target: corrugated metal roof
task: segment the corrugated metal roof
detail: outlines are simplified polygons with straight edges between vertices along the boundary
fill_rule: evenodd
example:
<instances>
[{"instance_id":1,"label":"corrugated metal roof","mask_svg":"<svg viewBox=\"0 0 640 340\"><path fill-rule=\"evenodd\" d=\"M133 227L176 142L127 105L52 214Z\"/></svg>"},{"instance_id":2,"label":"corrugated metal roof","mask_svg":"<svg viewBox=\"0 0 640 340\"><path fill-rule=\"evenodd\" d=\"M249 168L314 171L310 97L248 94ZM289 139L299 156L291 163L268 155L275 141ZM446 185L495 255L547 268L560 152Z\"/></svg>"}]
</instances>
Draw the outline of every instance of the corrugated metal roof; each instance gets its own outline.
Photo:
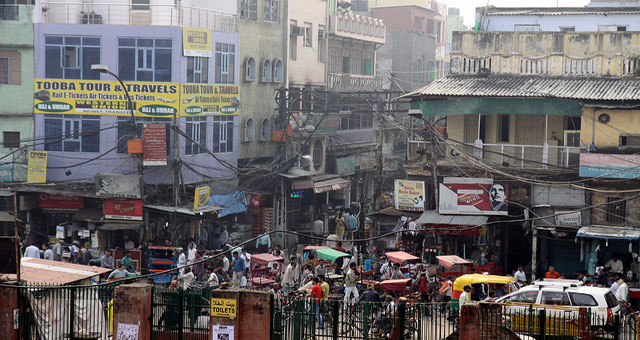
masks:
<instances>
[{"instance_id":1,"label":"corrugated metal roof","mask_svg":"<svg viewBox=\"0 0 640 340\"><path fill-rule=\"evenodd\" d=\"M582 226L579 230L576 236L579 237L589 238L608 239L617 239L632 240L636 240L640 239L640 230L633 228L629 228L609 226Z\"/></svg>"},{"instance_id":2,"label":"corrugated metal roof","mask_svg":"<svg viewBox=\"0 0 640 340\"><path fill-rule=\"evenodd\" d=\"M98 275L110 272L113 269L109 269L93 266L88 266L48 260L23 257L21 260L21 280L31 284L49 284L54 285L67 284L89 278ZM15 273L9 276L15 278Z\"/></svg>"},{"instance_id":3,"label":"corrugated metal roof","mask_svg":"<svg viewBox=\"0 0 640 340\"><path fill-rule=\"evenodd\" d=\"M420 226L425 224L442 225L474 226L478 226L486 224L488 220L488 216L476 215L440 215L437 211L433 210L427 210L417 219L416 224Z\"/></svg>"},{"instance_id":4,"label":"corrugated metal roof","mask_svg":"<svg viewBox=\"0 0 640 340\"><path fill-rule=\"evenodd\" d=\"M500 75L479 76L457 75L449 75L401 97L419 97L424 96L441 97L445 96L468 97L517 97L558 98L592 100L640 100L640 78L595 78L567 77L512 76Z\"/></svg>"},{"instance_id":5,"label":"corrugated metal roof","mask_svg":"<svg viewBox=\"0 0 640 340\"><path fill-rule=\"evenodd\" d=\"M604 15L627 14L640 14L640 7L571 7L527 8L511 8L507 7L503 8L498 8L491 6L487 8L486 15Z\"/></svg>"}]
</instances>

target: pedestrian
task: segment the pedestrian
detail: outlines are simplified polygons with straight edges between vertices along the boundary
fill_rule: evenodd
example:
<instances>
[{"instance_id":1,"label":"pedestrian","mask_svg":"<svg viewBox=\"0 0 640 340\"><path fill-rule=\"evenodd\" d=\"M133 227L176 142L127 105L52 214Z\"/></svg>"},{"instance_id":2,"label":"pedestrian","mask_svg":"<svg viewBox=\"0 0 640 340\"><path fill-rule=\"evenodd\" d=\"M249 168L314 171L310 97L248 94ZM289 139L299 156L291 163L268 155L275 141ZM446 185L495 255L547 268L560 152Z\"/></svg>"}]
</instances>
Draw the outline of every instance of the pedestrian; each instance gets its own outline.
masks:
<instances>
[{"instance_id":1,"label":"pedestrian","mask_svg":"<svg viewBox=\"0 0 640 340\"><path fill-rule=\"evenodd\" d=\"M123 254L123 256L120 262L124 267L127 271L132 272L136 272L134 271L132 266L133 264L132 260L130 256L129 257L130 253L128 250L125 250Z\"/></svg>"},{"instance_id":2,"label":"pedestrian","mask_svg":"<svg viewBox=\"0 0 640 340\"><path fill-rule=\"evenodd\" d=\"M211 267L207 267L206 270L206 286L209 287L215 287L219 286L219 279L216 273L215 273Z\"/></svg>"},{"instance_id":3,"label":"pedestrian","mask_svg":"<svg viewBox=\"0 0 640 340\"><path fill-rule=\"evenodd\" d=\"M631 281L628 279L624 280L620 277L617 281L617 282L619 286L615 294L615 296L621 304L626 304L628 301L628 297L629 289L628 285Z\"/></svg>"},{"instance_id":4,"label":"pedestrian","mask_svg":"<svg viewBox=\"0 0 640 340\"><path fill-rule=\"evenodd\" d=\"M312 280L314 285L311 289L311 293L310 295L313 300L314 298L315 306L315 310L316 318L318 321L319 329L323 329L323 321L322 316L320 310L320 301L322 298L323 294L322 290L322 286L320 285L319 278L314 276Z\"/></svg>"},{"instance_id":5,"label":"pedestrian","mask_svg":"<svg viewBox=\"0 0 640 340\"><path fill-rule=\"evenodd\" d=\"M205 270L205 265L202 256L201 251L196 251L195 256L193 262L193 270L192 270L195 277L195 278L200 280L204 278Z\"/></svg>"},{"instance_id":6,"label":"pedestrian","mask_svg":"<svg viewBox=\"0 0 640 340\"><path fill-rule=\"evenodd\" d=\"M428 288L426 274L422 273L419 278L419 287L418 289L420 293L420 296L421 302L428 302Z\"/></svg>"},{"instance_id":7,"label":"pedestrian","mask_svg":"<svg viewBox=\"0 0 640 340\"><path fill-rule=\"evenodd\" d=\"M562 276L557 272L556 273L555 268L553 265L549 265L548 270L545 274L545 278L554 279L558 279Z\"/></svg>"},{"instance_id":8,"label":"pedestrian","mask_svg":"<svg viewBox=\"0 0 640 340\"><path fill-rule=\"evenodd\" d=\"M346 230L346 222L343 213L339 210L336 215L336 233L337 237L341 240L345 238L344 237Z\"/></svg>"},{"instance_id":9,"label":"pedestrian","mask_svg":"<svg viewBox=\"0 0 640 340\"><path fill-rule=\"evenodd\" d=\"M391 278L391 274L390 261L388 260L384 262L380 268L380 270L381 280L387 280Z\"/></svg>"},{"instance_id":10,"label":"pedestrian","mask_svg":"<svg viewBox=\"0 0 640 340\"><path fill-rule=\"evenodd\" d=\"M334 248L333 249L337 251L343 252L343 253L347 251L342 247L342 242L337 242L337 246Z\"/></svg>"},{"instance_id":11,"label":"pedestrian","mask_svg":"<svg viewBox=\"0 0 640 340\"><path fill-rule=\"evenodd\" d=\"M465 285L463 289L464 290L461 294L459 298L459 314L460 314L464 305L470 302L470 298L471 286L467 285Z\"/></svg>"},{"instance_id":12,"label":"pedestrian","mask_svg":"<svg viewBox=\"0 0 640 340\"><path fill-rule=\"evenodd\" d=\"M233 258L234 258L232 265L233 271L233 285L236 287L240 287L242 282L242 278L244 277L245 267L245 263L243 259L239 256L239 252L234 250L233 254Z\"/></svg>"},{"instance_id":13,"label":"pedestrian","mask_svg":"<svg viewBox=\"0 0 640 340\"><path fill-rule=\"evenodd\" d=\"M226 226L222 226L221 229L222 227L220 234L220 241L222 245L224 245L228 243L229 239L229 234Z\"/></svg>"},{"instance_id":14,"label":"pedestrian","mask_svg":"<svg viewBox=\"0 0 640 340\"><path fill-rule=\"evenodd\" d=\"M323 219L325 218L321 215L319 215L317 219L313 222L313 228L312 226L313 233L316 238L313 243L321 247L323 239L322 241L322 239L324 232L324 224Z\"/></svg>"},{"instance_id":15,"label":"pedestrian","mask_svg":"<svg viewBox=\"0 0 640 340\"><path fill-rule=\"evenodd\" d=\"M183 273L179 274L178 279L183 290L187 290L191 284L195 279L195 275L192 272L190 267L185 267Z\"/></svg>"},{"instance_id":16,"label":"pedestrian","mask_svg":"<svg viewBox=\"0 0 640 340\"><path fill-rule=\"evenodd\" d=\"M101 256L100 261L100 266L103 268L114 268L114 261L112 256L111 255L111 251L107 250L106 250L103 256Z\"/></svg>"},{"instance_id":17,"label":"pedestrian","mask_svg":"<svg viewBox=\"0 0 640 340\"><path fill-rule=\"evenodd\" d=\"M42 249L44 250L44 254L43 258L46 260L54 261L54 254L52 250L46 243L42 245Z\"/></svg>"},{"instance_id":18,"label":"pedestrian","mask_svg":"<svg viewBox=\"0 0 640 340\"><path fill-rule=\"evenodd\" d=\"M271 247L271 239L269 233L268 235L269 229L266 229L264 234L261 235L257 238L256 243L256 251L259 253L266 253Z\"/></svg>"},{"instance_id":19,"label":"pedestrian","mask_svg":"<svg viewBox=\"0 0 640 340\"><path fill-rule=\"evenodd\" d=\"M390 279L404 279L406 278L402 271L400 267L400 264L396 263L394 263L393 266L393 270L392 270Z\"/></svg>"},{"instance_id":20,"label":"pedestrian","mask_svg":"<svg viewBox=\"0 0 640 340\"><path fill-rule=\"evenodd\" d=\"M241 256L245 263L245 274L248 275L251 269L251 254L247 252L245 248L244 249L243 247Z\"/></svg>"},{"instance_id":21,"label":"pedestrian","mask_svg":"<svg viewBox=\"0 0 640 340\"><path fill-rule=\"evenodd\" d=\"M63 248L63 244L64 240L62 239L58 239L58 242L54 244L53 249L52 247L54 257L53 258L54 261L60 261L62 260Z\"/></svg>"},{"instance_id":22,"label":"pedestrian","mask_svg":"<svg viewBox=\"0 0 640 340\"><path fill-rule=\"evenodd\" d=\"M287 266L284 274L282 280L282 287L283 293L287 294L291 291L297 289L298 284L300 279L297 276L297 261L292 260Z\"/></svg>"},{"instance_id":23,"label":"pedestrian","mask_svg":"<svg viewBox=\"0 0 640 340\"><path fill-rule=\"evenodd\" d=\"M92 255L91 254L85 247L81 247L78 258L78 264L87 265L89 264L92 259Z\"/></svg>"},{"instance_id":24,"label":"pedestrian","mask_svg":"<svg viewBox=\"0 0 640 340\"><path fill-rule=\"evenodd\" d=\"M612 283L610 287L611 292L615 295L616 295L618 290L620 286L621 275L620 274L616 274L614 277L614 281Z\"/></svg>"},{"instance_id":25,"label":"pedestrian","mask_svg":"<svg viewBox=\"0 0 640 340\"><path fill-rule=\"evenodd\" d=\"M356 286L357 276L358 274L356 270L356 265L354 262L350 262L350 267L346 274L344 286L345 286L345 294L344 298L345 310L349 302L353 303L358 300L359 294Z\"/></svg>"},{"instance_id":26,"label":"pedestrian","mask_svg":"<svg viewBox=\"0 0 640 340\"><path fill-rule=\"evenodd\" d=\"M187 265L186 249L180 248L181 249L177 249L173 252L176 254L180 254L178 256L178 262L177 264L178 268L181 268L180 271L181 274L183 271L183 267Z\"/></svg>"},{"instance_id":27,"label":"pedestrian","mask_svg":"<svg viewBox=\"0 0 640 340\"><path fill-rule=\"evenodd\" d=\"M337 242L339 238L337 234L329 234L326 239L327 241L327 247L333 248L336 247L337 243Z\"/></svg>"},{"instance_id":28,"label":"pedestrian","mask_svg":"<svg viewBox=\"0 0 640 340\"><path fill-rule=\"evenodd\" d=\"M347 228L346 233L346 239L348 240L352 240L353 238L353 234L357 229L358 227L358 223L356 217L350 213L347 213L346 216L347 216L345 220Z\"/></svg>"},{"instance_id":29,"label":"pedestrian","mask_svg":"<svg viewBox=\"0 0 640 340\"><path fill-rule=\"evenodd\" d=\"M325 273L324 264L323 266L324 262L323 260L319 260L316 265L314 269L314 275L319 277L320 275L324 275Z\"/></svg>"},{"instance_id":30,"label":"pedestrian","mask_svg":"<svg viewBox=\"0 0 640 340\"><path fill-rule=\"evenodd\" d=\"M33 258L40 259L40 251L38 247L36 246L35 242L33 243L25 249L23 257Z\"/></svg>"},{"instance_id":31,"label":"pedestrian","mask_svg":"<svg viewBox=\"0 0 640 340\"><path fill-rule=\"evenodd\" d=\"M128 250L134 249L135 247L135 243L131 240L130 240L128 236L125 235L124 238L125 242L124 243L124 248Z\"/></svg>"},{"instance_id":32,"label":"pedestrian","mask_svg":"<svg viewBox=\"0 0 640 340\"><path fill-rule=\"evenodd\" d=\"M196 256L197 249L195 246L194 242L189 242L188 246L187 261L188 259L189 263L193 263L194 260Z\"/></svg>"},{"instance_id":33,"label":"pedestrian","mask_svg":"<svg viewBox=\"0 0 640 340\"><path fill-rule=\"evenodd\" d=\"M523 266L522 265L518 265L517 268L517 270L514 275L514 278L518 281L523 284L526 284L527 282L526 275L523 270Z\"/></svg>"},{"instance_id":34,"label":"pedestrian","mask_svg":"<svg viewBox=\"0 0 640 340\"><path fill-rule=\"evenodd\" d=\"M109 281L113 280L117 280L125 278L130 275L132 274L126 270L122 264L120 264L117 268L110 273L107 279Z\"/></svg>"}]
</instances>

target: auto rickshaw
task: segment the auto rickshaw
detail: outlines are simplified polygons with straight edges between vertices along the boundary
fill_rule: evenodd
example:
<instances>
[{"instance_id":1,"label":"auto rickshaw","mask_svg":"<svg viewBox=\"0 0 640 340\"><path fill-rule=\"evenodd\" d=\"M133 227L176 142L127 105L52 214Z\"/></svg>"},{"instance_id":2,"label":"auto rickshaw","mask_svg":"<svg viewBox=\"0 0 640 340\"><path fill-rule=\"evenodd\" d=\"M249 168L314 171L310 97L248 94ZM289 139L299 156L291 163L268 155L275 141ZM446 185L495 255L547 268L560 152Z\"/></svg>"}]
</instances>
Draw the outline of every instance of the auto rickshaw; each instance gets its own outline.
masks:
<instances>
[{"instance_id":1,"label":"auto rickshaw","mask_svg":"<svg viewBox=\"0 0 640 340\"><path fill-rule=\"evenodd\" d=\"M451 299L449 306L451 315L457 315L459 307L459 298L465 286L468 285L472 287L471 300L479 301L483 300L487 297L491 296L491 292L497 291L498 287L505 287L504 295L517 291L520 287L515 278L508 276L489 275L477 274L467 274L459 277L454 281ZM477 293L477 297L473 295Z\"/></svg>"},{"instance_id":2,"label":"auto rickshaw","mask_svg":"<svg viewBox=\"0 0 640 340\"><path fill-rule=\"evenodd\" d=\"M148 257L147 270L151 273L162 272L171 269L177 268L177 260L176 251L182 250L181 248L162 246L148 246ZM171 281L171 273L164 273L164 274L153 276L153 282L167 284Z\"/></svg>"}]
</instances>

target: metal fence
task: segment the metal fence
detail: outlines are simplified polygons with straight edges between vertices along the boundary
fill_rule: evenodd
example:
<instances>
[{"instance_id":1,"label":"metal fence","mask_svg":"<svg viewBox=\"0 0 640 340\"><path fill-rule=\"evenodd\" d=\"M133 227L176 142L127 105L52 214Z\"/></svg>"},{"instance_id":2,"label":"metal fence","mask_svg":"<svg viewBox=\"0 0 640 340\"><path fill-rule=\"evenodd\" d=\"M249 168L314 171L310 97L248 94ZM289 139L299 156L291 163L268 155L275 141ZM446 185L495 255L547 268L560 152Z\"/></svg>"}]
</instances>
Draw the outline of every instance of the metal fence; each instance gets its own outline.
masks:
<instances>
[{"instance_id":1,"label":"metal fence","mask_svg":"<svg viewBox=\"0 0 640 340\"><path fill-rule=\"evenodd\" d=\"M211 288L200 290L189 290L185 291L181 289L171 290L160 288L154 288L152 300L152 320L151 325L152 339L173 340L180 340L184 339L197 340L207 340L210 338L209 333L209 322L210 298Z\"/></svg>"},{"instance_id":2,"label":"metal fence","mask_svg":"<svg viewBox=\"0 0 640 340\"><path fill-rule=\"evenodd\" d=\"M0 20L10 20L14 21L19 19L19 6L17 5L8 5L4 4L6 5L0 5Z\"/></svg>"},{"instance_id":3,"label":"metal fence","mask_svg":"<svg viewBox=\"0 0 640 340\"><path fill-rule=\"evenodd\" d=\"M21 322L23 326L21 331L23 339L31 339L54 340L68 338L76 339L81 338L106 340L111 338L113 332L112 321L112 302L114 289L114 285L92 286L35 286L22 286L17 288L22 311Z\"/></svg>"}]
</instances>

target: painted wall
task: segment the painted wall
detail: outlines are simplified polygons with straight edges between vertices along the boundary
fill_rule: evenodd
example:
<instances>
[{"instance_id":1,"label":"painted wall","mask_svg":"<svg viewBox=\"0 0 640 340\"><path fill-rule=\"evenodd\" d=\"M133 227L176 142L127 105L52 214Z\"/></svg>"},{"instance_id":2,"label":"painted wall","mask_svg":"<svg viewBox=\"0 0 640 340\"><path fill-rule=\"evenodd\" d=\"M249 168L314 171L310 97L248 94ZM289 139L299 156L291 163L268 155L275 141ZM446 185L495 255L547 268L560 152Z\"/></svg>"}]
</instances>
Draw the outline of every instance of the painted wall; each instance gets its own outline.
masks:
<instances>
[{"instance_id":1,"label":"painted wall","mask_svg":"<svg viewBox=\"0 0 640 340\"><path fill-rule=\"evenodd\" d=\"M609 15L551 15L547 16L529 15L493 15L487 16L484 20L483 31L514 31L514 24L525 25L540 25L540 31L547 32L560 31L560 27L574 26L576 32L589 32L598 31L598 25L610 25L627 26L627 31L640 31L640 19L638 15L628 14L611 14Z\"/></svg>"},{"instance_id":2,"label":"painted wall","mask_svg":"<svg viewBox=\"0 0 640 340\"><path fill-rule=\"evenodd\" d=\"M0 139L4 138L2 132L7 131L20 133L21 146L31 145L33 137L33 81L34 77L33 50L33 31L32 16L34 5L18 5L19 15L18 20L0 20L0 53L14 55L19 54L19 60L11 58L10 70L19 69L19 84L6 84L0 85L0 96L5 104L0 107L0 118L2 122L2 128L0 128ZM0 168L11 167L13 162L13 181L26 181L26 160L25 156L28 150L24 149L0 160ZM16 148L6 148L0 142L0 157L18 149Z\"/></svg>"},{"instance_id":3,"label":"painted wall","mask_svg":"<svg viewBox=\"0 0 640 340\"><path fill-rule=\"evenodd\" d=\"M240 36L241 89L242 103L242 110L239 118L240 128L240 141L238 159L244 159L270 157L276 152L278 143L270 142L271 138L263 142L261 136L262 121L269 118L272 131L274 122L272 118L277 114L277 106L274 99L278 88L285 86L284 82L262 82L261 63L266 59L271 60L272 64L276 60L282 60L284 68L284 75L283 80L287 79L287 68L288 58L287 54L288 4L287 0L280 1L281 17L280 23L269 22L264 20L264 1L257 1L257 20L239 17L238 25ZM254 59L257 67L255 76L256 80L247 80L246 75L246 64L249 57ZM254 125L254 141L245 141L246 122L249 118L253 119ZM237 0L238 9L242 0Z\"/></svg>"},{"instance_id":4,"label":"painted wall","mask_svg":"<svg viewBox=\"0 0 640 340\"><path fill-rule=\"evenodd\" d=\"M409 91L417 89L426 85L429 80L433 80L428 72L433 64L435 67L435 38L432 36L409 31L402 31L398 32L388 32L386 44L378 49L376 56L380 65L392 65L392 70L377 70L383 74L387 71L391 71L393 74L392 88L398 90ZM414 67L420 60L421 66L419 72ZM390 64L384 61L391 60Z\"/></svg>"},{"instance_id":5,"label":"painted wall","mask_svg":"<svg viewBox=\"0 0 640 340\"><path fill-rule=\"evenodd\" d=\"M618 147L620 142L620 135L640 135L640 111L636 109L623 110L605 109L599 109L588 107L584 107L581 122L581 141L585 144L595 144L596 148L603 148ZM610 121L605 124L598 121L598 117L605 113L609 115Z\"/></svg>"},{"instance_id":6,"label":"painted wall","mask_svg":"<svg viewBox=\"0 0 640 340\"><path fill-rule=\"evenodd\" d=\"M89 25L76 25L36 24L35 29L35 70L37 78L45 78L45 63L44 38L46 34L58 35L101 36L101 63L107 65L110 70L118 70L118 54L117 41L118 37L157 38L172 39L172 82L186 82L186 57L182 57L182 29L178 27L169 27ZM75 180L80 181L92 181L97 172L123 174L137 172L136 165L127 154L118 154L115 150L106 152L117 145L117 116L102 116L100 124L102 130L100 134L100 153L62 152L49 152L47 181ZM185 155L185 138L179 138L179 156L182 161L206 176L222 179L235 178L235 173L207 154ZM151 184L172 182L170 166L148 167L145 171L145 182ZM216 154L217 158L229 163L231 167L237 166L238 135L238 117L234 122L234 143L233 152ZM212 32L213 48L216 42L232 43L239 47L239 35L234 33L222 33ZM183 166L183 175L185 183L203 182L207 179ZM36 131L36 138L44 138L44 115L38 113L35 117ZM213 141L212 136L213 122L212 117L207 117L207 146L211 146ZM209 79L213 81L215 72L215 63L211 60L209 66ZM100 156L103 152L107 154L82 166L72 166ZM178 124L180 129L185 130L185 119L179 119ZM102 74L101 80L113 80L110 76ZM240 65L236 62L235 74L239 75ZM72 171L69 177L64 173L68 170ZM239 76L236 76L235 84L239 84ZM43 150L42 145L37 148Z\"/></svg>"},{"instance_id":7,"label":"painted wall","mask_svg":"<svg viewBox=\"0 0 640 340\"><path fill-rule=\"evenodd\" d=\"M499 141L500 133L500 115L483 115L486 123L485 134L486 138L485 143L496 144L542 145L545 141L544 133L545 128L545 115L509 115L509 136L508 141ZM447 117L447 132L450 139L468 143L472 143L477 139L478 133L478 115L451 115ZM550 115L546 119L548 124L547 133L547 142L551 145L563 145L564 132L564 116Z\"/></svg>"},{"instance_id":8,"label":"painted wall","mask_svg":"<svg viewBox=\"0 0 640 340\"><path fill-rule=\"evenodd\" d=\"M303 1L291 1L289 8L289 24L304 27L306 22L312 24L312 47L304 47L304 40L302 36L293 37L289 37L290 49L296 49L296 59L291 58L293 52L290 52L289 57L288 73L291 86L301 86L308 85L326 87L327 63L320 60L318 49L318 26L323 25L328 31L328 1L324 0L307 0Z\"/></svg>"}]
</instances>

